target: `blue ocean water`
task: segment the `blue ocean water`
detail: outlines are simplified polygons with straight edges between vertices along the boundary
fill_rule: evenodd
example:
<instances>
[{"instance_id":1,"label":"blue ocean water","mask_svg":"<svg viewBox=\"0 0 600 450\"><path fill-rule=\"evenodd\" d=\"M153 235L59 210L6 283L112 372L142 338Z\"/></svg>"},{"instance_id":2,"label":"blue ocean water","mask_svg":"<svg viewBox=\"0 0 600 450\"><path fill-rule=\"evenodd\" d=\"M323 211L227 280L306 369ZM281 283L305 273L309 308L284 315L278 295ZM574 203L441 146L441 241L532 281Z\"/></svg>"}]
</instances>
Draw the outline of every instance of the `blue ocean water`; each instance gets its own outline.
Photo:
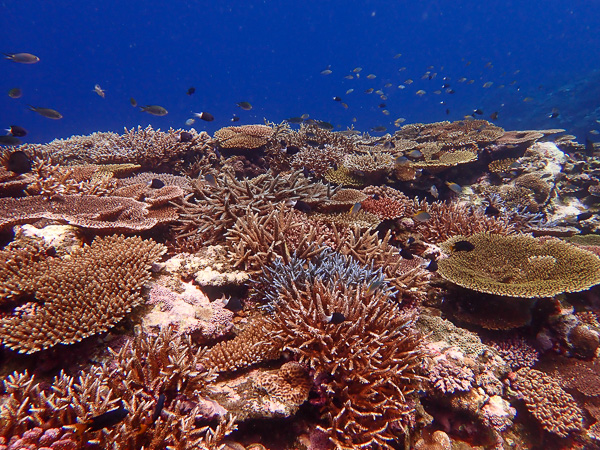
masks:
<instances>
[{"instance_id":1,"label":"blue ocean water","mask_svg":"<svg viewBox=\"0 0 600 450\"><path fill-rule=\"evenodd\" d=\"M105 1L99 2L22 0L1 2L0 27L0 51L7 53L30 52L40 57L40 63L29 65L0 60L0 128L19 124L30 131L24 142L46 142L55 138L98 131L123 132L123 127L146 126L163 129L184 127L193 112L208 111L216 117L213 123L198 121L193 126L210 132L231 124L233 113L241 117L237 124L262 123L265 118L274 122L303 114L330 122L340 130L352 125L363 132L382 125L393 133L395 119L406 118L406 123L461 119L479 108L487 120L497 111L497 124L508 129L565 128L582 140L600 125L600 77L598 63L600 35L597 30L600 1L457 1L264 1ZM164 117L150 116L129 104L131 96L141 105L161 105L170 112ZM65 118L52 121L28 110L27 105L57 109ZM14 100L6 94L14 86L23 89L23 97ZM235 105L243 100L252 103L253 109L246 112ZM107 92L104 99L92 91L97 83ZM374 92L366 95L366 89L381 90L387 99ZM191 85L197 89L193 96L185 95ZM553 107L559 111L558 117L550 118ZM358 79L352 69L362 67ZM320 74L329 67L331 74Z\"/></svg>"}]
</instances>

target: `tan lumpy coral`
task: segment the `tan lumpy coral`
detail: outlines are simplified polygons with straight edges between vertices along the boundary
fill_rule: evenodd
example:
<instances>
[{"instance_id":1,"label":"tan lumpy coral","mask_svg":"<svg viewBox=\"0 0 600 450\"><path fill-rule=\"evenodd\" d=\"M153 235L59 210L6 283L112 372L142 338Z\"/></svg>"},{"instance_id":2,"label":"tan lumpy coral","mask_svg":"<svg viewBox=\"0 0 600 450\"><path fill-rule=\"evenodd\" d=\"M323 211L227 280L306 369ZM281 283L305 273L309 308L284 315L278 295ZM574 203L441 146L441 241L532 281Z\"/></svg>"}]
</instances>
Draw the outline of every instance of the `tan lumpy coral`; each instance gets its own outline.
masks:
<instances>
[{"instance_id":1,"label":"tan lumpy coral","mask_svg":"<svg viewBox=\"0 0 600 450\"><path fill-rule=\"evenodd\" d=\"M91 245L76 250L67 258L40 258L40 251L36 249L7 251L2 252L1 278L7 280L12 289L10 295L19 299L34 299L18 307L11 313L0 318L0 342L5 346L21 353L33 353L60 344L70 344L111 328L136 306L142 302L141 289L149 279L151 266L166 251L163 245L137 237L110 236L96 239ZM20 261L20 271L15 271L15 261Z\"/></svg>"},{"instance_id":2,"label":"tan lumpy coral","mask_svg":"<svg viewBox=\"0 0 600 450\"><path fill-rule=\"evenodd\" d=\"M527 298L548 297L562 293L583 291L600 282L600 259L592 253L557 239L542 241L526 235L518 235L506 236L488 233L479 233L469 237L457 236L446 241L440 246L450 256L439 261L438 273L447 280L460 286L480 292L504 296ZM455 246L460 241L466 241L474 246L471 251L455 251Z\"/></svg>"},{"instance_id":3,"label":"tan lumpy coral","mask_svg":"<svg viewBox=\"0 0 600 450\"><path fill-rule=\"evenodd\" d=\"M214 136L222 148L230 149L231 148L254 149L261 147L267 143L274 133L274 129L265 125L242 125L244 126L230 127L225 127L220 129L215 132Z\"/></svg>"}]
</instances>

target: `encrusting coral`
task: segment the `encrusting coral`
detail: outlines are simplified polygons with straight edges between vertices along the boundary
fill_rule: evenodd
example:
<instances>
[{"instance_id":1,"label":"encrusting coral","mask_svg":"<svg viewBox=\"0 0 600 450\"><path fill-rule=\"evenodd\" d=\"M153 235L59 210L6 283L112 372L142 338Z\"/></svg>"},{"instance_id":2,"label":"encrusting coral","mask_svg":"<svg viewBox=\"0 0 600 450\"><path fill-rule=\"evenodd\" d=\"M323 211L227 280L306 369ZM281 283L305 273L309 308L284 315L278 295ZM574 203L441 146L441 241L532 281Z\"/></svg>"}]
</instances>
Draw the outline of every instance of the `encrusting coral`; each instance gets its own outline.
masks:
<instances>
[{"instance_id":1,"label":"encrusting coral","mask_svg":"<svg viewBox=\"0 0 600 450\"><path fill-rule=\"evenodd\" d=\"M525 298L550 297L561 293L582 291L600 283L600 259L592 253L560 240L554 239L544 241L525 235L506 236L488 233L479 233L468 237L456 236L444 242L440 247L450 256L439 261L438 273L445 279L460 286L480 292L498 295ZM458 247L463 240L471 245L472 249L465 251Z\"/></svg>"},{"instance_id":2,"label":"encrusting coral","mask_svg":"<svg viewBox=\"0 0 600 450\"><path fill-rule=\"evenodd\" d=\"M76 250L66 257L48 257L44 249L29 246L21 247L16 243L1 252L0 278L6 281L4 296L24 304L17 304L10 313L0 318L0 343L6 347L22 353L33 353L60 344L71 344L87 337L110 329L135 307L142 302L141 289L150 278L150 269L165 251L164 245L136 237L127 238L115 235L95 239L92 244Z\"/></svg>"}]
</instances>

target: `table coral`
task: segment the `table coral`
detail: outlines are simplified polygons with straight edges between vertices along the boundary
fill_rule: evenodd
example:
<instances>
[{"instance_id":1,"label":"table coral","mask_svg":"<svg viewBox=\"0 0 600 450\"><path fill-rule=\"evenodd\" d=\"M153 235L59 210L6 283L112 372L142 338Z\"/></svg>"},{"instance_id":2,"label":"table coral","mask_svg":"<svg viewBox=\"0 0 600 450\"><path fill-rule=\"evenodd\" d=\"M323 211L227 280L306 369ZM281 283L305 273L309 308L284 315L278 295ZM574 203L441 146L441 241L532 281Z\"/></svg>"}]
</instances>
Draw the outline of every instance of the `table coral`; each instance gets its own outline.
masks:
<instances>
[{"instance_id":1,"label":"table coral","mask_svg":"<svg viewBox=\"0 0 600 450\"><path fill-rule=\"evenodd\" d=\"M506 236L488 233L479 233L469 237L457 236L445 241L441 247L450 256L439 261L438 273L445 279L460 286L480 292L498 295L527 298L550 297L560 293L582 291L600 283L600 259L593 254L568 243L555 239L542 241L526 235ZM474 246L471 251L452 251L453 245L457 242L466 240Z\"/></svg>"},{"instance_id":2,"label":"table coral","mask_svg":"<svg viewBox=\"0 0 600 450\"><path fill-rule=\"evenodd\" d=\"M71 344L87 337L110 329L135 307L142 302L141 289L150 278L150 269L165 251L164 245L137 237L110 236L96 239L91 245L76 250L67 257L61 258L45 257L43 250L30 247L20 248L16 246L2 252L2 267L0 271L9 284L13 285L14 277L19 277L19 284L9 294L27 301L30 297L35 300L17 308L0 319L0 342L6 347L22 353L33 353L60 344ZM22 263L20 272L15 271L15 258Z\"/></svg>"}]
</instances>

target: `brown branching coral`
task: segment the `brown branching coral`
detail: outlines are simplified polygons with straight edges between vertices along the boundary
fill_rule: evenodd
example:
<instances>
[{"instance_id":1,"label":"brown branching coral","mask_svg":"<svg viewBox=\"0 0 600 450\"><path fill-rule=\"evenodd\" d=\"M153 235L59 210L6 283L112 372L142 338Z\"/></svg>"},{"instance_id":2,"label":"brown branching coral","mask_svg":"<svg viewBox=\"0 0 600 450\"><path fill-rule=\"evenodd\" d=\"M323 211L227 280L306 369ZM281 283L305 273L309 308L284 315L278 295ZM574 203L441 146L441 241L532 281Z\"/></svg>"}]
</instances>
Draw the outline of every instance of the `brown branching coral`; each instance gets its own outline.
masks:
<instances>
[{"instance_id":1,"label":"brown branching coral","mask_svg":"<svg viewBox=\"0 0 600 450\"><path fill-rule=\"evenodd\" d=\"M416 368L420 354L417 332L412 328L412 319L403 313L380 291L369 292L366 286L350 287L337 284L333 290L319 280L302 290L296 285L282 291L272 314L266 318L269 332L274 339L325 378L324 425L320 427L337 448L361 448L377 445L383 448L392 448L388 442L397 439L397 432L412 410L409 397L418 383ZM335 313L341 313L345 320L341 323L332 323L329 318Z\"/></svg>"},{"instance_id":2,"label":"brown branching coral","mask_svg":"<svg viewBox=\"0 0 600 450\"><path fill-rule=\"evenodd\" d=\"M182 213L181 224L175 227L178 234L178 239L189 238L200 239L206 244L222 242L227 231L235 224L238 219L249 213L255 213L262 217L273 211L273 206L282 201L289 201L298 200L306 197L316 201L329 197L328 189L320 183L312 184L299 172L276 176L270 173L264 174L252 179L238 180L226 171L218 177L214 186L205 181L197 181L196 186L196 195L200 200L193 202L187 199L180 208Z\"/></svg>"},{"instance_id":3,"label":"brown branching coral","mask_svg":"<svg viewBox=\"0 0 600 450\"><path fill-rule=\"evenodd\" d=\"M461 203L453 202L444 202L438 201L431 203L416 199L407 204L406 216L411 216L420 211L426 211L430 214L431 218L425 222L416 221L410 231L419 233L427 243L439 244L453 236L460 235L468 236L480 232L488 232L505 235L516 233L514 227L506 217L494 217L486 215L482 211Z\"/></svg>"},{"instance_id":4,"label":"brown branching coral","mask_svg":"<svg viewBox=\"0 0 600 450\"><path fill-rule=\"evenodd\" d=\"M573 397L562 389L559 383L549 375L531 368L521 368L515 374L514 378L511 382L511 388L516 392L518 397L524 400L528 409L541 424L545 430L562 437L566 437L569 433L583 429L583 415L581 409L577 406Z\"/></svg>"},{"instance_id":5,"label":"brown branching coral","mask_svg":"<svg viewBox=\"0 0 600 450\"><path fill-rule=\"evenodd\" d=\"M549 297L566 292L578 292L600 283L600 259L592 253L560 240L554 239L542 241L526 235L505 236L491 233L479 233L469 237L457 236L448 240L441 245L442 249L449 254L448 258L440 260L438 272L444 279L463 287L480 292L504 296L527 298ZM468 241L474 248L469 251L453 251L454 245L460 241Z\"/></svg>"},{"instance_id":6,"label":"brown branching coral","mask_svg":"<svg viewBox=\"0 0 600 450\"><path fill-rule=\"evenodd\" d=\"M221 128L215 132L214 137L222 148L231 149L231 148L248 149L255 149L264 146L274 134L274 128L264 125L244 125L242 126L234 126Z\"/></svg>"},{"instance_id":7,"label":"brown branching coral","mask_svg":"<svg viewBox=\"0 0 600 450\"><path fill-rule=\"evenodd\" d=\"M41 383L26 373L14 373L5 379L2 386L3 406L0 412L0 433L4 436L18 435L36 427L49 428L62 426L66 431L120 405L129 411L122 421L101 431L91 431L84 426L85 431L69 434L81 446L93 439L100 448L146 448L151 449L176 448L181 449L218 448L218 442L236 427L231 419L221 419L215 428L198 425L198 420L203 418L200 404L210 389L208 385L215 377L215 372L198 367L200 359L190 344L166 330L155 337L142 335L129 342L118 352L113 354L114 360L106 365L93 367L76 378L62 373L51 384ZM153 422L152 415L161 394L165 397L164 405L158 417Z\"/></svg>"},{"instance_id":8,"label":"brown branching coral","mask_svg":"<svg viewBox=\"0 0 600 450\"><path fill-rule=\"evenodd\" d=\"M141 290L150 277L150 267L166 251L162 245L135 237L110 236L96 239L91 245L75 251L67 258L40 258L40 251L32 248L2 251L1 278L6 280L11 287L10 297L27 299L31 297L34 301L26 303L0 319L0 341L4 346L22 353L33 353L60 344L70 344L111 328L142 301ZM15 270L15 261L20 264L19 271Z\"/></svg>"},{"instance_id":9,"label":"brown branching coral","mask_svg":"<svg viewBox=\"0 0 600 450\"><path fill-rule=\"evenodd\" d=\"M281 343L272 341L272 330L270 326L261 315L253 317L243 330L234 338L230 340L220 342L212 347L206 349L202 355L202 363L207 367L213 368L219 372L227 372L234 371L245 368L264 361L279 359L283 350Z\"/></svg>"},{"instance_id":10,"label":"brown branching coral","mask_svg":"<svg viewBox=\"0 0 600 450\"><path fill-rule=\"evenodd\" d=\"M281 258L287 263L293 254L305 259L309 259L321 251L324 246L323 241L327 236L317 234L318 227L311 227L310 223L298 221L295 215L282 205L277 209L265 216L260 217L254 213L249 213L239 219L227 234L228 245L230 249L230 256L234 261L233 268L242 268L249 273L255 273L261 270L275 258Z\"/></svg>"},{"instance_id":11,"label":"brown branching coral","mask_svg":"<svg viewBox=\"0 0 600 450\"><path fill-rule=\"evenodd\" d=\"M153 210L148 209L148 204L124 197L99 197L92 195L71 195L52 199L47 199L41 196L17 198L0 198L0 230L19 224L34 222L42 218L61 221L73 225L96 230L125 231L135 231L148 230L161 223L173 222L178 218L178 214L172 207L160 208Z\"/></svg>"}]
</instances>

